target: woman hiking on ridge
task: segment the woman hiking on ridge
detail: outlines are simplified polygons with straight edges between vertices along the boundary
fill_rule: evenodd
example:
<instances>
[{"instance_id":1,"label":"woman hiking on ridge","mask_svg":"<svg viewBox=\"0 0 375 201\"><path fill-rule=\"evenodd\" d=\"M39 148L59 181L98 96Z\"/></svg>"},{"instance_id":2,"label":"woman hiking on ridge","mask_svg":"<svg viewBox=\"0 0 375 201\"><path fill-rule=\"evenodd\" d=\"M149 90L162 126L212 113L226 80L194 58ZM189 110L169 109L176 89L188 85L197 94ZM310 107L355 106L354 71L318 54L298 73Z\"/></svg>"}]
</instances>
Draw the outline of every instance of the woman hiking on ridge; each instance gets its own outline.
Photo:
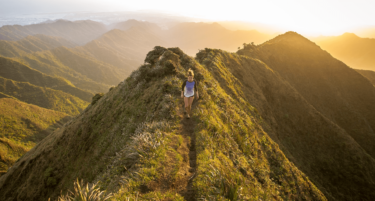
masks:
<instances>
[{"instance_id":1,"label":"woman hiking on ridge","mask_svg":"<svg viewBox=\"0 0 375 201\"><path fill-rule=\"evenodd\" d=\"M185 109L187 113L187 118L190 119L191 109L194 97L194 92L196 92L198 100L199 96L197 88L197 82L193 79L194 77L194 71L189 68L188 73L187 71L188 77L189 78L185 81L183 83L181 89L182 87L181 94L181 98L184 98L185 108Z\"/></svg>"}]
</instances>

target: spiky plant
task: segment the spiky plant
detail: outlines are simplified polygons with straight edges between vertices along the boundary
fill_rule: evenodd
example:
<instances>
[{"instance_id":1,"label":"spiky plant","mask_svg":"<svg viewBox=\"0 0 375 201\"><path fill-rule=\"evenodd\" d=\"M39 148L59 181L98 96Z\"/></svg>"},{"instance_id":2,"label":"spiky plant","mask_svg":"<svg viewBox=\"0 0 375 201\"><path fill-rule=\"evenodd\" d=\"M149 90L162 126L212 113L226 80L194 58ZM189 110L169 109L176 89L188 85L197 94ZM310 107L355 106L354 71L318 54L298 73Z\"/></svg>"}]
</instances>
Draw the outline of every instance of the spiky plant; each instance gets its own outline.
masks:
<instances>
[{"instance_id":1,"label":"spiky plant","mask_svg":"<svg viewBox=\"0 0 375 201\"><path fill-rule=\"evenodd\" d=\"M103 201L107 200L112 197L112 193L111 193L107 195L106 196L105 191L100 191L98 184L99 183L90 184L92 185L87 184L84 187L83 180L80 181L80 183L78 179L77 180L74 184L74 192L70 191L68 194L60 196L57 201Z\"/></svg>"}]
</instances>

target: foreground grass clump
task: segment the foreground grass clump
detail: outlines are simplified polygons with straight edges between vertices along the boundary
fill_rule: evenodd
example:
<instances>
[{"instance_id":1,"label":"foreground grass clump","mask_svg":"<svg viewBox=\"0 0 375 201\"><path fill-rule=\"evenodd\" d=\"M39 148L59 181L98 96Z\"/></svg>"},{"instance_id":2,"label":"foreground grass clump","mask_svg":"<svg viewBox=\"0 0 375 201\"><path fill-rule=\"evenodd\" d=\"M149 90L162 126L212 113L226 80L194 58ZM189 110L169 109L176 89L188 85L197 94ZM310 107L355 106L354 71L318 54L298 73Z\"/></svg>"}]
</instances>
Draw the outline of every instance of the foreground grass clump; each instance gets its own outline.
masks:
<instances>
[{"instance_id":1,"label":"foreground grass clump","mask_svg":"<svg viewBox=\"0 0 375 201\"><path fill-rule=\"evenodd\" d=\"M66 195L58 197L58 201L104 201L109 200L112 196L112 194L110 194L106 195L105 192L100 190L98 184L98 183L91 184L86 184L86 187L83 183L83 181L79 182L78 179L74 184L74 192L70 192Z\"/></svg>"}]
</instances>

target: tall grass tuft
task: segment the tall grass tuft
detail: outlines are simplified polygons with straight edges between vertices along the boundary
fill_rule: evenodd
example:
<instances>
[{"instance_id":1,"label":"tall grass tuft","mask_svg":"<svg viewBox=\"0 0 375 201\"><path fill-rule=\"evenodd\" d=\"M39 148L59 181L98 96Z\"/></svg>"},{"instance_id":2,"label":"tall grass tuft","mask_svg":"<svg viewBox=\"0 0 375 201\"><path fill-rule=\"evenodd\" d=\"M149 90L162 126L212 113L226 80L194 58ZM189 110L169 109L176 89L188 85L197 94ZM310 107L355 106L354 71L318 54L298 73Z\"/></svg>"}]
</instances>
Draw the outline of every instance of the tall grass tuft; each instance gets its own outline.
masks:
<instances>
[{"instance_id":1,"label":"tall grass tuft","mask_svg":"<svg viewBox=\"0 0 375 201\"><path fill-rule=\"evenodd\" d=\"M74 184L74 192L70 191L68 194L60 196L57 201L104 201L109 199L114 196L111 193L107 195L106 196L105 191L100 191L98 184L98 183L91 184L87 184L84 187L83 180L80 181L80 183L78 179L77 180Z\"/></svg>"}]
</instances>

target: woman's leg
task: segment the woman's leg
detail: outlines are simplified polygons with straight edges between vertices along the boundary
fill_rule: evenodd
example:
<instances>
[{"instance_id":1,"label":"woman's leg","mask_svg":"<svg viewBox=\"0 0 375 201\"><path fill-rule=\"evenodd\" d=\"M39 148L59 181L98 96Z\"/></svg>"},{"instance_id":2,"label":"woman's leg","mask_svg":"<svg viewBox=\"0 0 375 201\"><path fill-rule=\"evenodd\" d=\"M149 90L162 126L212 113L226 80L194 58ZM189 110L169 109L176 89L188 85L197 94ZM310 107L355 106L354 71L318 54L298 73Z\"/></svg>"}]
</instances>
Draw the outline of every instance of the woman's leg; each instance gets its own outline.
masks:
<instances>
[{"instance_id":1,"label":"woman's leg","mask_svg":"<svg viewBox=\"0 0 375 201\"><path fill-rule=\"evenodd\" d=\"M193 97L189 97L188 102L189 111L189 115L190 115L193 101L194 99L194 95Z\"/></svg>"},{"instance_id":2,"label":"woman's leg","mask_svg":"<svg viewBox=\"0 0 375 201\"><path fill-rule=\"evenodd\" d=\"M188 97L184 97L185 109L186 113L189 114L189 109L188 111L189 107L189 98Z\"/></svg>"}]
</instances>

